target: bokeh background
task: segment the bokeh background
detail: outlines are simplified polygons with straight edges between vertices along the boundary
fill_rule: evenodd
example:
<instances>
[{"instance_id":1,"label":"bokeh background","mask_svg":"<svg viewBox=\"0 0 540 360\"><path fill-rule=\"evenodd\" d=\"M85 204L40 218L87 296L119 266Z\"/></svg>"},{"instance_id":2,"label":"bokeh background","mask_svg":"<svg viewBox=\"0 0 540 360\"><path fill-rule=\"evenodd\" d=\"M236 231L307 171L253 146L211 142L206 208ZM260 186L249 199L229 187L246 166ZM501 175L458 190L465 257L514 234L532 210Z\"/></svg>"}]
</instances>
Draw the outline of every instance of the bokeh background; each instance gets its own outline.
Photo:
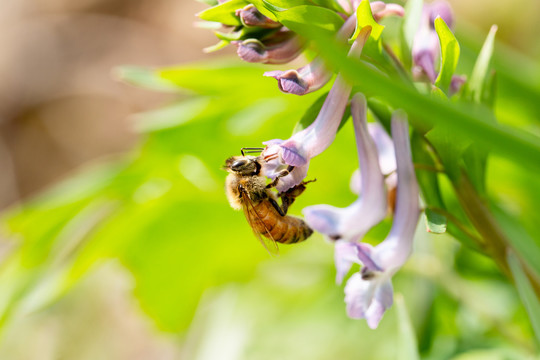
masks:
<instances>
[{"instance_id":1,"label":"bokeh background","mask_svg":"<svg viewBox=\"0 0 540 360\"><path fill-rule=\"evenodd\" d=\"M489 260L445 236L427 236L420 224L415 255L393 285L403 295L376 331L369 331L364 323L346 319L341 289L333 284L332 249L320 236L295 248L285 249L279 258L269 258L252 237L242 215L229 209L221 189L225 176L218 167L242 146L256 145L267 139L287 137L304 110L317 98L317 94L298 99L279 94L272 80L262 78L260 67L247 67L236 71L259 84L256 93L234 92L222 102L223 112L202 113L196 125L183 126L187 113L197 114L200 103L175 108L176 101L187 95L173 91L151 91L119 82L113 69L120 65L160 67L211 61L218 66L237 66L232 49L205 55L201 49L217 41L210 31L194 27L195 15L207 5L187 0L3 0L0 4L0 18L4 29L0 36L0 207L11 219L0 246L2 274L0 280L1 306L0 359L338 359L392 359L404 343L417 341L424 359L508 359L533 358L535 347L525 313L513 288ZM535 0L493 1L453 0L459 40L464 39L464 54L477 52L491 24L498 24L499 57L523 60L514 69L533 83L539 78L540 48L540 2ZM308 204L327 203L344 206L354 200L346 184L357 163L354 154L353 131L341 132L335 145L309 170L322 184L297 202L295 213ZM527 96L502 83L498 119L540 135L540 108L521 103ZM500 200L520 214L514 182L502 180ZM239 84L224 82L200 88L199 92L225 92ZM376 228L369 238L380 240L388 228L388 222ZM341 165L329 175L327 163ZM408 337L414 327L417 340Z\"/></svg>"}]
</instances>

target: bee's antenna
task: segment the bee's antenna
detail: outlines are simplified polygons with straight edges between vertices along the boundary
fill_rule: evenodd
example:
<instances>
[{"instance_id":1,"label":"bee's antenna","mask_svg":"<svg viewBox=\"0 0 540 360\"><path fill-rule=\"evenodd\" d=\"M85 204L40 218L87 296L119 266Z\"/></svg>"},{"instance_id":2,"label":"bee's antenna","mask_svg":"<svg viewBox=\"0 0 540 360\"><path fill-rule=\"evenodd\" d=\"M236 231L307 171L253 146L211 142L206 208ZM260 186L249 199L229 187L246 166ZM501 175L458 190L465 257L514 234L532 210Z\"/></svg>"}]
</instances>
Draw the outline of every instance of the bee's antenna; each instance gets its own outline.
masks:
<instances>
[{"instance_id":1,"label":"bee's antenna","mask_svg":"<svg viewBox=\"0 0 540 360\"><path fill-rule=\"evenodd\" d=\"M242 149L241 147L241 152L242 156L245 156L246 153L259 153L263 151L265 149L262 147L243 147Z\"/></svg>"}]
</instances>

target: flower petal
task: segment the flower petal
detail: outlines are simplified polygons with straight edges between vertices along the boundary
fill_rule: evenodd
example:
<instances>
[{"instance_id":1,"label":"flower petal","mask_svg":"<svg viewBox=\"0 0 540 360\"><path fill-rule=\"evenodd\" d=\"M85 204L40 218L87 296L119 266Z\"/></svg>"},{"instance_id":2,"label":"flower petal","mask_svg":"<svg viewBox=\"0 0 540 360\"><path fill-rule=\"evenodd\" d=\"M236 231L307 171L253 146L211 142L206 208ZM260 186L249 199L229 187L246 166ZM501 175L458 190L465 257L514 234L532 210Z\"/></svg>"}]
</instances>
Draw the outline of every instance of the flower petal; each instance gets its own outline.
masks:
<instances>
[{"instance_id":1,"label":"flower petal","mask_svg":"<svg viewBox=\"0 0 540 360\"><path fill-rule=\"evenodd\" d=\"M338 240L335 244L334 257L336 269L336 282L339 286L342 283L343 279L350 269L353 263L358 263L357 252L357 245L353 243L343 240Z\"/></svg>"}]
</instances>

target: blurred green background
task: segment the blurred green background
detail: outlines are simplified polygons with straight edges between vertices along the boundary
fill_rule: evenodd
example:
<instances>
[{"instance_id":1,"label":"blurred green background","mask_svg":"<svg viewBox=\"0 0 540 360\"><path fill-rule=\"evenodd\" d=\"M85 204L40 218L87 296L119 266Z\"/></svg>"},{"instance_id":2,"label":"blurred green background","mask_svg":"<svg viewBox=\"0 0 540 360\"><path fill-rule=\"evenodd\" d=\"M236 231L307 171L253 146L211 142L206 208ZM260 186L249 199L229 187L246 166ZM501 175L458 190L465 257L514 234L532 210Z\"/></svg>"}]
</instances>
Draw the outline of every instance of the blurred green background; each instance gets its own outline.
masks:
<instances>
[{"instance_id":1,"label":"blurred green background","mask_svg":"<svg viewBox=\"0 0 540 360\"><path fill-rule=\"evenodd\" d=\"M0 57L0 154L0 203L3 209L0 261L0 359L534 359L537 349L526 313L515 290L490 259L467 248L446 235L427 235L422 219L418 227L414 255L393 281L397 300L376 330L370 330L364 322L346 318L342 287L334 285L333 247L317 234L305 243L282 248L280 257L270 257L257 242L241 213L231 210L222 191L226 173L220 169L226 157L237 154L242 146L256 146L268 139L287 138L307 108L326 90L298 98L279 93L274 80L261 77L263 71L273 68L242 64L229 49L208 56L200 50L216 41L210 31L193 28L194 14L206 7L194 1L153 0L87 0L75 3L63 0L20 1L10 0L0 3L0 17L10 30L0 35L4 49ZM458 72L469 73L491 23L499 26L494 66L500 73L496 113L499 121L540 136L540 42L536 39L540 29L540 1L530 0L507 2L452 0L462 52ZM349 178L358 165L351 123L345 125L332 146L311 163L308 178L318 178L290 210L298 215L304 206L323 203L346 206L356 199L349 189ZM489 163L488 189L493 200L534 235L540 191L536 172L494 156ZM120 70L110 70L124 64L161 67L162 83L140 68L122 68L142 89L116 81ZM389 220L373 229L366 239L374 243L383 239L390 226ZM286 67L302 66L302 59Z\"/></svg>"}]
</instances>

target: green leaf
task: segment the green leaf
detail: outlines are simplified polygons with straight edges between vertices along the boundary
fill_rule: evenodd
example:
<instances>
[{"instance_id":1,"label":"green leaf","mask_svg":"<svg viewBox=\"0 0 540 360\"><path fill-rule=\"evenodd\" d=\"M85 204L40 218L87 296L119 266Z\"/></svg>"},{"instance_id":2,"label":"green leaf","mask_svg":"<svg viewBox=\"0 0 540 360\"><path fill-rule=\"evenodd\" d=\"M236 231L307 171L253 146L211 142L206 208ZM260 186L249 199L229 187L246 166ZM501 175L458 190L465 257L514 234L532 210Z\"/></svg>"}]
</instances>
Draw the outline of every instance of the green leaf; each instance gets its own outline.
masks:
<instances>
[{"instance_id":1,"label":"green leaf","mask_svg":"<svg viewBox=\"0 0 540 360\"><path fill-rule=\"evenodd\" d=\"M485 194L486 176L487 162L489 153L490 152L478 145L473 143L466 149L463 155L464 164L470 179L472 183L475 188L481 195Z\"/></svg>"},{"instance_id":2,"label":"green leaf","mask_svg":"<svg viewBox=\"0 0 540 360\"><path fill-rule=\"evenodd\" d=\"M422 195L424 202L428 208L425 209L426 227L428 232L439 234L446 232L447 222L446 217L432 210L429 207L445 210L446 209L441 195L437 173L436 171L437 165L434 161L426 142L419 133L415 131L412 136L411 143L411 147L413 158L416 168L416 173L417 179Z\"/></svg>"},{"instance_id":3,"label":"green leaf","mask_svg":"<svg viewBox=\"0 0 540 360\"><path fill-rule=\"evenodd\" d=\"M509 241L512 247L522 260L524 260L531 270L535 272L537 277L540 278L540 262L537 260L540 259L540 244L525 230L517 219L515 219L494 204L492 204L491 209L498 223L502 228L507 236L506 237Z\"/></svg>"},{"instance_id":4,"label":"green leaf","mask_svg":"<svg viewBox=\"0 0 540 360\"><path fill-rule=\"evenodd\" d=\"M397 310L399 329L399 336L397 346L397 352L399 360L420 360L420 356L418 352L418 344L413 325L410 318L403 296L400 294L396 294L395 298Z\"/></svg>"},{"instance_id":5,"label":"green leaf","mask_svg":"<svg viewBox=\"0 0 540 360\"><path fill-rule=\"evenodd\" d=\"M368 100L368 107L372 112L381 124L390 135L391 132L391 126L392 110L387 103L378 98L370 97ZM357 92L353 88L353 93Z\"/></svg>"},{"instance_id":6,"label":"green leaf","mask_svg":"<svg viewBox=\"0 0 540 360\"><path fill-rule=\"evenodd\" d=\"M411 55L413 41L419 26L421 22L421 18L423 5L423 0L407 0L405 7L405 15L402 24L401 31L402 57L407 68L411 66L412 62Z\"/></svg>"},{"instance_id":7,"label":"green leaf","mask_svg":"<svg viewBox=\"0 0 540 360\"><path fill-rule=\"evenodd\" d=\"M497 31L497 26L493 25L484 43L476 62L472 72L471 77L468 83L466 92L468 97L474 101L480 103L484 97L484 93L488 91L486 85L487 81L486 80L487 75L494 49L495 35Z\"/></svg>"},{"instance_id":8,"label":"green leaf","mask_svg":"<svg viewBox=\"0 0 540 360\"><path fill-rule=\"evenodd\" d=\"M507 256L507 260L519 294L529 316L530 321L536 336L537 343L540 344L540 302L527 276L524 271L518 258L512 251L508 251Z\"/></svg>"},{"instance_id":9,"label":"green leaf","mask_svg":"<svg viewBox=\"0 0 540 360\"><path fill-rule=\"evenodd\" d=\"M211 6L215 6L219 4L217 0L197 0L197 1Z\"/></svg>"},{"instance_id":10,"label":"green leaf","mask_svg":"<svg viewBox=\"0 0 540 360\"><path fill-rule=\"evenodd\" d=\"M242 26L240 19L235 14L236 10L241 9L250 3L246 0L230 0L223 3L212 7L205 10L197 14L200 18L204 20L218 22L226 25L235 26Z\"/></svg>"},{"instance_id":11,"label":"green leaf","mask_svg":"<svg viewBox=\"0 0 540 360\"><path fill-rule=\"evenodd\" d=\"M375 42L379 42L384 27L376 22L373 16L370 5L369 0L362 0L356 11L357 20L356 27L355 31L349 41L352 44L359 34L362 29L367 26L370 26L371 28L370 38L374 40Z\"/></svg>"},{"instance_id":12,"label":"green leaf","mask_svg":"<svg viewBox=\"0 0 540 360\"><path fill-rule=\"evenodd\" d=\"M334 0L311 0L312 2L313 3L322 7L327 8L336 12L337 12L345 14L346 12L343 8L339 3L338 1Z\"/></svg>"},{"instance_id":13,"label":"green leaf","mask_svg":"<svg viewBox=\"0 0 540 360\"><path fill-rule=\"evenodd\" d=\"M230 42L226 40L220 40L219 42L214 45L206 47L203 50L204 53L211 53L220 50L224 48L230 44Z\"/></svg>"},{"instance_id":14,"label":"green leaf","mask_svg":"<svg viewBox=\"0 0 540 360\"><path fill-rule=\"evenodd\" d=\"M313 123L317 117L328 95L328 92L326 92L317 99L306 111L300 120L298 121L293 130L293 134L303 130ZM348 106L345 111L340 124L338 128L338 132L341 129L350 117L351 113L350 111L350 107Z\"/></svg>"},{"instance_id":15,"label":"green leaf","mask_svg":"<svg viewBox=\"0 0 540 360\"><path fill-rule=\"evenodd\" d=\"M343 75L356 85L359 90L374 96L383 96L393 107L404 109L410 116L412 125L418 128L424 128L438 124L445 124L450 132L447 137L452 141L458 138L471 142L476 141L504 156L517 162L524 166L540 169L540 162L531 162L530 158L540 158L540 138L531 134L517 129L492 122L493 114L484 109L461 103L453 103L421 94L413 87L382 75L360 60L346 58L347 49L335 42L333 38L315 28L311 28L312 32L307 32L308 36L318 48L322 57L326 59L330 64L340 69Z\"/></svg>"},{"instance_id":16,"label":"green leaf","mask_svg":"<svg viewBox=\"0 0 540 360\"><path fill-rule=\"evenodd\" d=\"M131 66L121 66L113 69L112 74L115 79L129 84L135 86L157 91L170 92L178 92L178 88L171 82L160 77L159 76L157 71L153 69Z\"/></svg>"},{"instance_id":17,"label":"green leaf","mask_svg":"<svg viewBox=\"0 0 540 360\"><path fill-rule=\"evenodd\" d=\"M173 105L164 107L163 107L153 111L135 115L133 116L134 126L138 132L145 132L156 131L179 126L193 119L199 114L207 108L210 103L210 99L203 97L195 97Z\"/></svg>"},{"instance_id":18,"label":"green leaf","mask_svg":"<svg viewBox=\"0 0 540 360\"><path fill-rule=\"evenodd\" d=\"M316 6L302 5L283 10L284 9L278 10L275 7L269 8L274 14L278 21L291 30L305 37L309 37L312 29L314 28L332 37L341 27L344 23L344 20L337 14L333 11L322 7Z\"/></svg>"},{"instance_id":19,"label":"green leaf","mask_svg":"<svg viewBox=\"0 0 540 360\"><path fill-rule=\"evenodd\" d=\"M237 93L246 93L245 89L253 86L254 82L260 82L261 77L264 70L260 65L248 64L240 64L236 61L226 61L222 60L218 62L208 62L200 64L196 66L191 65L160 69L155 72L162 80L174 85L179 89L189 90L201 94L222 96ZM275 92L275 84L266 83L262 83L258 90Z\"/></svg>"},{"instance_id":20,"label":"green leaf","mask_svg":"<svg viewBox=\"0 0 540 360\"><path fill-rule=\"evenodd\" d=\"M426 223L426 231L431 233L438 234L442 234L446 232L447 228L447 218L444 216L428 208L424 212Z\"/></svg>"},{"instance_id":21,"label":"green leaf","mask_svg":"<svg viewBox=\"0 0 540 360\"><path fill-rule=\"evenodd\" d=\"M435 29L439 38L441 49L441 65L439 74L436 80L435 85L442 89L446 93L448 93L452 78L458 63L460 51L459 43L452 32L442 18L440 16L435 19Z\"/></svg>"},{"instance_id":22,"label":"green leaf","mask_svg":"<svg viewBox=\"0 0 540 360\"><path fill-rule=\"evenodd\" d=\"M454 129L446 124L440 124L426 134L426 138L431 142L440 158L444 167L445 171L451 179L456 180L460 177L460 167L463 154L466 148L471 144L471 140L466 138L461 138L455 135Z\"/></svg>"}]
</instances>

